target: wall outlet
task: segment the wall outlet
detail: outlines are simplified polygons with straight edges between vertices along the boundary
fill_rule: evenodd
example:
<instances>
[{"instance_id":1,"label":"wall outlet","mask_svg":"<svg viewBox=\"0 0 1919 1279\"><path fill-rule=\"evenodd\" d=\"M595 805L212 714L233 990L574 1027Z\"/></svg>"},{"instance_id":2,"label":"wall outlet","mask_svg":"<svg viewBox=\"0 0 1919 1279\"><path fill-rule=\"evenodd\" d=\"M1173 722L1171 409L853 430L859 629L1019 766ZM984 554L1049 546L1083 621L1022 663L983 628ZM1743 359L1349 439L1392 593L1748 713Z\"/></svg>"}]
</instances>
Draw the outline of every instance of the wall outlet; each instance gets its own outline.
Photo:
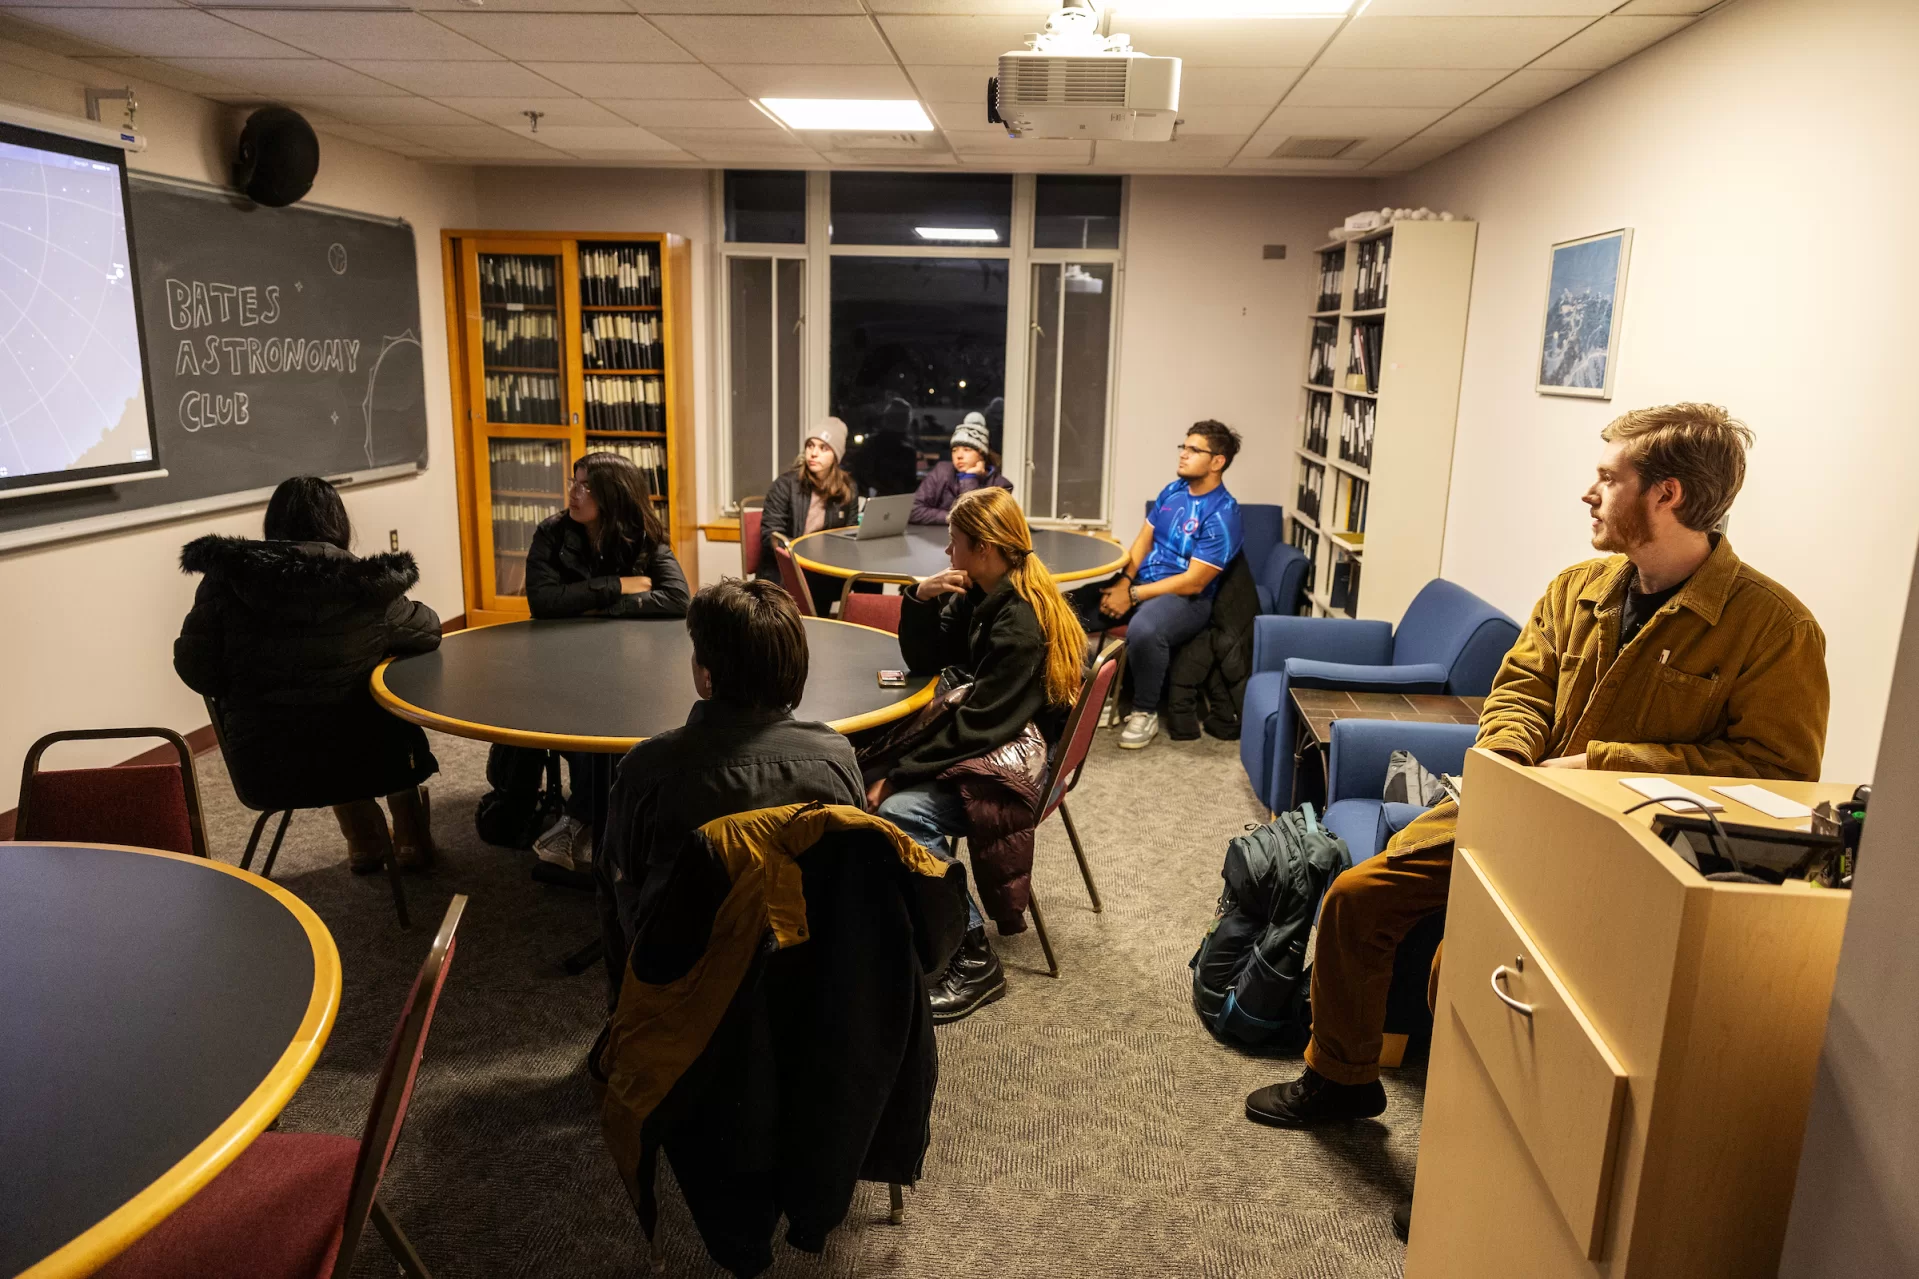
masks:
<instances>
[{"instance_id":1,"label":"wall outlet","mask_svg":"<svg viewBox=\"0 0 1919 1279\"><path fill-rule=\"evenodd\" d=\"M400 548L399 534L396 528L390 531L390 550L397 552Z\"/></svg>"}]
</instances>

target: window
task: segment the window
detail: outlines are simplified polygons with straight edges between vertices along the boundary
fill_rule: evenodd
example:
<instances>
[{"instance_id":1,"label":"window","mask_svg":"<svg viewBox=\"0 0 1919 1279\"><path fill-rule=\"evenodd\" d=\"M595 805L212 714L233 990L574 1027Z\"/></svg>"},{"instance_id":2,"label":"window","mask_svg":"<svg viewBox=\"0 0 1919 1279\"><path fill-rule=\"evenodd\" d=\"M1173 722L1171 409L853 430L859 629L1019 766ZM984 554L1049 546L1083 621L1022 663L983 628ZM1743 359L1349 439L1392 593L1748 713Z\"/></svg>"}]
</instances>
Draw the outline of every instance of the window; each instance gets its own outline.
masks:
<instances>
[{"instance_id":1,"label":"window","mask_svg":"<svg viewBox=\"0 0 1919 1279\"><path fill-rule=\"evenodd\" d=\"M732 438L730 501L764 494L772 478L790 466L800 448L804 260L735 255L726 259L728 412Z\"/></svg>"},{"instance_id":2,"label":"window","mask_svg":"<svg viewBox=\"0 0 1919 1279\"><path fill-rule=\"evenodd\" d=\"M881 245L955 248L964 245L1003 249L1010 244L1012 212L1012 179L1010 175L840 172L831 175L831 242L836 245Z\"/></svg>"},{"instance_id":3,"label":"window","mask_svg":"<svg viewBox=\"0 0 1919 1279\"><path fill-rule=\"evenodd\" d=\"M1102 518L1104 512L1109 378L1115 264L1047 263L1034 265L1030 326L1031 425L1024 504L1031 517L1062 520Z\"/></svg>"},{"instance_id":4,"label":"window","mask_svg":"<svg viewBox=\"0 0 1919 1279\"><path fill-rule=\"evenodd\" d=\"M1034 248L1118 249L1122 180L1117 177L1080 175L1042 175L1037 178L1035 195Z\"/></svg>"},{"instance_id":5,"label":"window","mask_svg":"<svg viewBox=\"0 0 1919 1279\"><path fill-rule=\"evenodd\" d=\"M850 441L845 465L865 495L911 493L921 477L946 455L948 436L970 410L984 414L996 453L1002 441L1009 267L1005 259L836 256L832 259L831 306L831 412L847 423Z\"/></svg>"},{"instance_id":6,"label":"window","mask_svg":"<svg viewBox=\"0 0 1919 1279\"><path fill-rule=\"evenodd\" d=\"M798 171L727 171L724 179L725 239L730 242L778 244L803 244L805 240L805 173Z\"/></svg>"}]
</instances>

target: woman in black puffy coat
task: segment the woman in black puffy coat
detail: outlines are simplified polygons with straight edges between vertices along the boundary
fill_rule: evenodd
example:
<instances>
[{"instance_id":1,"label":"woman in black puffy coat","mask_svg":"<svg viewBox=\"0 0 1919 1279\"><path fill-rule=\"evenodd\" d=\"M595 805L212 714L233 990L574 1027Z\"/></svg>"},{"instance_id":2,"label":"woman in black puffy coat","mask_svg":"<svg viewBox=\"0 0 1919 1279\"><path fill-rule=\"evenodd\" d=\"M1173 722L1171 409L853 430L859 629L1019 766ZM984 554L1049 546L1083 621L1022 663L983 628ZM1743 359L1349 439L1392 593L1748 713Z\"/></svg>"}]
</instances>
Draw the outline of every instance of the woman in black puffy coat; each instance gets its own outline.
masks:
<instances>
[{"instance_id":1,"label":"woman in black puffy coat","mask_svg":"<svg viewBox=\"0 0 1919 1279\"><path fill-rule=\"evenodd\" d=\"M440 644L440 621L432 609L405 596L419 578L412 555L402 552L359 558L350 553L351 526L338 493L323 479L306 475L282 482L267 505L263 540L209 535L182 548L182 570L204 575L173 651L176 671L189 687L211 700L234 787L256 804L280 808L332 806L348 841L350 866L360 874L382 868L390 846L404 868L424 867L434 854L422 782L439 769L422 730L383 711L372 699L367 677L388 656L432 651ZM392 833L374 796L387 795L393 818Z\"/></svg>"}]
</instances>

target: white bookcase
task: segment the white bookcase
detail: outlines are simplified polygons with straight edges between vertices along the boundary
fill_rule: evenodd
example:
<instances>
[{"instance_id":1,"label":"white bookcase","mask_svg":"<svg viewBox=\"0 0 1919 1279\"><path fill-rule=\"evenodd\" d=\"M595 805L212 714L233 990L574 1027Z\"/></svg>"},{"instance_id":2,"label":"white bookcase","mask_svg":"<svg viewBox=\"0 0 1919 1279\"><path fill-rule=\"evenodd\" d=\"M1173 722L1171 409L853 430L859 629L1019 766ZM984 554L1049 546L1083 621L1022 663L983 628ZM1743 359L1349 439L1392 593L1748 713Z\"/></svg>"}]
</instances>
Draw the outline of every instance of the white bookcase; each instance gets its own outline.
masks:
<instances>
[{"instance_id":1,"label":"white bookcase","mask_svg":"<svg viewBox=\"0 0 1919 1279\"><path fill-rule=\"evenodd\" d=\"M1310 314L1308 376L1328 376L1329 384L1304 383L1297 422L1295 498L1290 510L1290 538L1313 560L1309 600L1314 615L1381 619L1397 624L1410 600L1440 569L1477 224L1472 222L1399 222L1377 232L1319 248L1325 280L1338 270L1338 298L1315 296ZM1364 335L1377 325L1371 384L1363 372L1351 372L1356 328ZM1329 372L1313 355L1329 331L1335 340ZM1370 265L1378 296L1360 295L1362 267ZM1371 429L1342 450L1348 420ZM1338 589L1356 576L1356 587Z\"/></svg>"}]
</instances>

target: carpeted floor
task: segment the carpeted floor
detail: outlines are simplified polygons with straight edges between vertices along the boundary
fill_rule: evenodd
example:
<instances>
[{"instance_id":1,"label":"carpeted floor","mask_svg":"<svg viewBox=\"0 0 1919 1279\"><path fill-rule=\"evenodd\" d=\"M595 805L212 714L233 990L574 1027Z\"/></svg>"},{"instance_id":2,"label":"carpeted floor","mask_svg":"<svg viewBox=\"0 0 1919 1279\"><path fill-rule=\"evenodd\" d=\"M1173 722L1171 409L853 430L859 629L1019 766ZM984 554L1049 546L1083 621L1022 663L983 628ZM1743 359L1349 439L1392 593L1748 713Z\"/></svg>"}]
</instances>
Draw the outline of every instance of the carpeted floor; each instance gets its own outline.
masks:
<instances>
[{"instance_id":1,"label":"carpeted floor","mask_svg":"<svg viewBox=\"0 0 1919 1279\"><path fill-rule=\"evenodd\" d=\"M1005 1000L940 1032L941 1080L925 1181L908 1193L905 1225L886 1225L885 1187L865 1186L822 1261L778 1243L775 1276L1266 1276L1289 1279L1399 1276L1404 1252L1389 1228L1390 1205L1411 1188L1423 1078L1417 1069L1388 1072L1386 1116L1333 1133L1288 1133L1249 1124L1242 1111L1246 1091L1297 1072L1297 1062L1247 1059L1212 1042L1190 1010L1188 960L1212 913L1224 841L1260 815L1230 743L1157 741L1140 753L1116 750L1116 733L1103 731L1072 806L1106 903L1092 912L1058 819L1040 832L1035 875L1063 971L1049 980L1034 933L997 941L1011 985ZM556 962L595 928L590 899L529 880L530 857L481 845L469 821L483 784L484 745L435 735L442 771L431 786L443 861L435 874L409 880L416 929L399 932L384 877L349 877L338 829L323 811L297 815L274 877L314 906L336 937L346 976L338 1024L317 1067L282 1117L282 1127L358 1135L399 1004L452 892L471 899L405 1131L382 1195L438 1279L505 1279L510 1276L622 1277L643 1274L644 1243L602 1144L581 1061L601 1025L603 979L565 977ZM202 761L210 841L217 857L236 862L250 826L215 754ZM665 1189L664 1243L669 1275L715 1275L682 1203ZM353 1273L361 1278L395 1273L381 1243L370 1238Z\"/></svg>"}]
</instances>

